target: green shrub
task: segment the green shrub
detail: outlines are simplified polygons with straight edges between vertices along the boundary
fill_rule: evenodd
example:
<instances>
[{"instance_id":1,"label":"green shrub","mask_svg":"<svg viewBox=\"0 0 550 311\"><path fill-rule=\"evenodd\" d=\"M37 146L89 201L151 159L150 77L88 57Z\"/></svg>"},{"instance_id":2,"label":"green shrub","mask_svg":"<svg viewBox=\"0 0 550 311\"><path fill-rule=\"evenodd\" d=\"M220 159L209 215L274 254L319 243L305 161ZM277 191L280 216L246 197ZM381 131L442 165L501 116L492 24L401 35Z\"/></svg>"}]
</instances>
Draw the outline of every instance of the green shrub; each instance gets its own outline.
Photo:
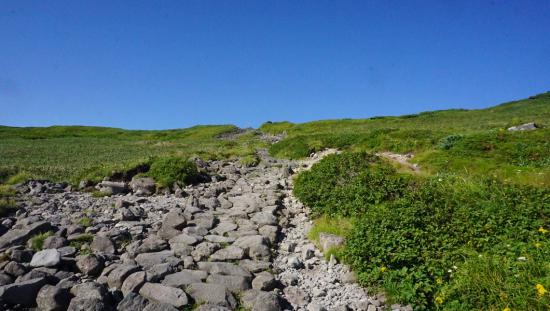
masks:
<instances>
[{"instance_id":1,"label":"green shrub","mask_svg":"<svg viewBox=\"0 0 550 311\"><path fill-rule=\"evenodd\" d=\"M331 215L354 216L365 212L369 205L380 203L398 196L405 190L406 182L406 176L397 175L393 167L376 156L364 152L360 153L344 153L340 155L329 155L319 163L315 164L311 170L301 173L296 180L293 194L311 208L314 213L319 214L325 213Z\"/></svg>"},{"instance_id":2,"label":"green shrub","mask_svg":"<svg viewBox=\"0 0 550 311\"><path fill-rule=\"evenodd\" d=\"M447 150L453 147L455 144L457 142L463 138L463 135L449 135L451 136L444 137L444 138L440 140L438 147L441 149Z\"/></svg>"},{"instance_id":3,"label":"green shrub","mask_svg":"<svg viewBox=\"0 0 550 311\"><path fill-rule=\"evenodd\" d=\"M150 170L145 174L153 178L160 187L170 187L175 183L182 185L190 184L198 181L199 176L199 172L195 163L180 157L162 157L154 160L151 165Z\"/></svg>"},{"instance_id":4,"label":"green shrub","mask_svg":"<svg viewBox=\"0 0 550 311\"><path fill-rule=\"evenodd\" d=\"M327 157L296 178L294 194L316 213L335 216L352 216L353 225L347 236L345 249L339 252L344 260L357 272L360 283L369 287L382 288L397 302L414 304L415 309L430 309L446 307L446 302L471 304L471 309L490 309L487 300L479 302L472 300L467 291L468 286L484 285L471 276L480 274L464 261L473 253L480 253L512 259L527 256L534 266L541 267L537 272L524 273L523 292L510 290L502 284L513 283L511 279L493 285L501 292L519 301L510 305L537 310L540 303L533 300L533 285L539 283L545 286L550 275L550 267L547 262L550 255L544 246L548 242L548 234L542 234L538 229L546 230L550 216L550 189L513 185L490 179L466 179L459 176L445 175L426 177L401 175L377 158L363 153L345 153ZM454 284L456 271L464 273L459 283ZM506 267L506 261L502 260L500 267Z\"/></svg>"},{"instance_id":5,"label":"green shrub","mask_svg":"<svg viewBox=\"0 0 550 311\"><path fill-rule=\"evenodd\" d=\"M83 218L79 219L78 223L84 227L88 227L92 226L93 222L93 220L91 218L87 217L81 217Z\"/></svg>"},{"instance_id":6,"label":"green shrub","mask_svg":"<svg viewBox=\"0 0 550 311\"><path fill-rule=\"evenodd\" d=\"M46 238L52 236L53 234L53 232L44 232L46 233L41 233L34 236L29 240L29 247L35 251L39 251L43 249L43 245Z\"/></svg>"}]
</instances>

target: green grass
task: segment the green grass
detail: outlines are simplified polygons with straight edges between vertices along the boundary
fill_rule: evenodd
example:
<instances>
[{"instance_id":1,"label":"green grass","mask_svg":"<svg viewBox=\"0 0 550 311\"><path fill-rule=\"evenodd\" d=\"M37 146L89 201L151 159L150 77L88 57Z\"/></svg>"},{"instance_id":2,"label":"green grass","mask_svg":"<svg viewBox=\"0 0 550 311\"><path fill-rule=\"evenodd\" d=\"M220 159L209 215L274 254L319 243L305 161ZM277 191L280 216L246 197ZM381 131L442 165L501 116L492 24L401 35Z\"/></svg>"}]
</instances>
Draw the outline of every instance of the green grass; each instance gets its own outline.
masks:
<instances>
[{"instance_id":1,"label":"green grass","mask_svg":"<svg viewBox=\"0 0 550 311\"><path fill-rule=\"evenodd\" d=\"M44 232L46 233L41 233L36 235L32 237L29 241L30 248L34 250L35 251L39 251L43 249L43 246L45 239L53 235L53 232Z\"/></svg>"},{"instance_id":2,"label":"green grass","mask_svg":"<svg viewBox=\"0 0 550 311\"><path fill-rule=\"evenodd\" d=\"M91 218L87 217L83 217L79 219L78 224L79 224L84 227L89 227L93 225L93 220Z\"/></svg>"},{"instance_id":3,"label":"green grass","mask_svg":"<svg viewBox=\"0 0 550 311\"><path fill-rule=\"evenodd\" d=\"M6 216L16 208L16 203L14 198L16 193L14 189L9 185L0 185L0 217L4 217Z\"/></svg>"},{"instance_id":4,"label":"green grass","mask_svg":"<svg viewBox=\"0 0 550 311\"><path fill-rule=\"evenodd\" d=\"M156 158L169 157L180 157L185 158L196 155L205 159L236 158L254 154L257 147L264 145L253 132L241 135L234 139L219 139L218 136L224 133L235 131L237 127L230 125L198 126L186 129L155 131L134 131L111 128L71 126L57 126L45 128L20 128L0 126L0 182L5 182L12 176L25 172L26 177L56 181L68 181L76 185L82 178L98 182L104 177L119 174L133 169Z\"/></svg>"},{"instance_id":5,"label":"green grass","mask_svg":"<svg viewBox=\"0 0 550 311\"><path fill-rule=\"evenodd\" d=\"M338 148L343 150L358 151L364 150L372 152L389 151L400 153L412 152L417 155L415 161L428 172L435 173L443 171L471 175L483 176L490 174L511 182L546 186L550 186L550 93L544 93L527 99L508 103L486 109L474 110L450 110L429 112L398 117L378 117L360 120L328 120L297 124L287 122L263 124L260 129L265 132L277 134L287 133L286 138L270 147L270 153L274 156L293 159L306 157L313 152L326 148ZM507 132L506 127L534 121L543 128L535 131L519 132Z\"/></svg>"}]
</instances>

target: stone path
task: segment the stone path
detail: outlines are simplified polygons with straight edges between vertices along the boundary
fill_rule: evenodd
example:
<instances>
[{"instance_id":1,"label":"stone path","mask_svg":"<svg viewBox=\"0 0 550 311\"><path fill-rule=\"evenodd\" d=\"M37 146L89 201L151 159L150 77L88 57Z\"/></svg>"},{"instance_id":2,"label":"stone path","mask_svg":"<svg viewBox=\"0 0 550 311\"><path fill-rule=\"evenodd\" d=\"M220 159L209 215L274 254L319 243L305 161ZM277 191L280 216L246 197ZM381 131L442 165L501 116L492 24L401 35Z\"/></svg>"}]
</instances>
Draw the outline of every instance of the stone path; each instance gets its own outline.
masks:
<instances>
[{"instance_id":1,"label":"stone path","mask_svg":"<svg viewBox=\"0 0 550 311\"><path fill-rule=\"evenodd\" d=\"M0 228L0 310L182 310L194 304L198 310L233 310L239 308L258 311L287 310L382 310L384 299L371 297L353 281L353 276L345 266L324 260L320 251L306 239L306 234L311 224L307 210L291 195L293 171L307 168L329 151L302 162L275 160L260 150L261 164L252 168L243 167L238 162L216 161L201 164L212 177L212 181L176 190L175 194L135 196L152 192L146 181L133 182L133 194L126 183L106 182L101 185L122 193L98 199L87 193L73 191L65 185L34 181L19 186L18 204L20 208L15 216L2 218ZM42 251L36 247L37 239L43 242ZM37 234L49 232L38 239Z\"/></svg>"}]
</instances>

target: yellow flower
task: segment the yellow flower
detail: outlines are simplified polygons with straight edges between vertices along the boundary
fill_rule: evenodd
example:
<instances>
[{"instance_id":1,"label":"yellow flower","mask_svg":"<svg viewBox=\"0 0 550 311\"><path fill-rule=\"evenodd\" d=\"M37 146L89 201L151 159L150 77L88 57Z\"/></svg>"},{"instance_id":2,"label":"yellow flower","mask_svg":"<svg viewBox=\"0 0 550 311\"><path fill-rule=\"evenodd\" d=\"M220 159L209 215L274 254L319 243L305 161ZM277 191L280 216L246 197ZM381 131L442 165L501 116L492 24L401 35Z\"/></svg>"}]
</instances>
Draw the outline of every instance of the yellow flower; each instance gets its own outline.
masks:
<instances>
[{"instance_id":1,"label":"yellow flower","mask_svg":"<svg viewBox=\"0 0 550 311\"><path fill-rule=\"evenodd\" d=\"M512 310L508 307L507 307L502 310L504 311L510 311Z\"/></svg>"},{"instance_id":2,"label":"yellow flower","mask_svg":"<svg viewBox=\"0 0 550 311\"><path fill-rule=\"evenodd\" d=\"M542 244L539 242L537 242L534 244L536 248L540 248Z\"/></svg>"},{"instance_id":3,"label":"yellow flower","mask_svg":"<svg viewBox=\"0 0 550 311\"><path fill-rule=\"evenodd\" d=\"M435 303L438 304L443 304L444 300L443 296L437 296L435 299Z\"/></svg>"},{"instance_id":4,"label":"yellow flower","mask_svg":"<svg viewBox=\"0 0 550 311\"><path fill-rule=\"evenodd\" d=\"M384 266L383 265L380 269L381 272L385 272L387 269L388 268Z\"/></svg>"},{"instance_id":5,"label":"yellow flower","mask_svg":"<svg viewBox=\"0 0 550 311\"><path fill-rule=\"evenodd\" d=\"M539 232L544 234L548 232L548 230L544 229L546 228L540 227L538 230Z\"/></svg>"},{"instance_id":6,"label":"yellow flower","mask_svg":"<svg viewBox=\"0 0 550 311\"><path fill-rule=\"evenodd\" d=\"M542 284L536 284L535 289L536 287L537 292L537 296L540 297L544 296L547 292L547 291Z\"/></svg>"},{"instance_id":7,"label":"yellow flower","mask_svg":"<svg viewBox=\"0 0 550 311\"><path fill-rule=\"evenodd\" d=\"M436 278L436 283L439 285L443 284L443 280L440 278Z\"/></svg>"}]
</instances>

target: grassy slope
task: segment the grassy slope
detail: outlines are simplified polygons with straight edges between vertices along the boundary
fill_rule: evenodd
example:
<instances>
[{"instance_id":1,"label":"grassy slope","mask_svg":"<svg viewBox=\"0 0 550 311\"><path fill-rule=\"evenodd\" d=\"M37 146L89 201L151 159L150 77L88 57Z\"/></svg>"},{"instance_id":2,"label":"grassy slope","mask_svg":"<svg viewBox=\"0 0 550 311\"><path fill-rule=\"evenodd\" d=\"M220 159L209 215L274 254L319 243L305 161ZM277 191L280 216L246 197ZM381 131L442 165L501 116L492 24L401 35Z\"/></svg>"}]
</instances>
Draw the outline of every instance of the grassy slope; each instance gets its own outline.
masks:
<instances>
[{"instance_id":1,"label":"grassy slope","mask_svg":"<svg viewBox=\"0 0 550 311\"><path fill-rule=\"evenodd\" d=\"M353 224L346 227L347 245L334 253L352 266L362 284L384 290L393 301L413 304L415 309L468 310L547 310L550 303L550 294L544 291L550 287L550 200L550 92L527 99L480 110L458 110L424 113L412 116L376 118L365 120L341 120L321 121L295 125L287 122L263 125L261 129L273 133L287 132L287 137L269 149L273 155L298 158L325 147L337 147L351 152L326 158L295 180L295 195L319 216L311 235L314 240L320 232L342 231L342 224ZM422 168L421 175L395 169L392 164L356 151L413 152ZM526 132L509 132L505 128L527 122L535 122L543 128Z\"/></svg>"},{"instance_id":2,"label":"grassy slope","mask_svg":"<svg viewBox=\"0 0 550 311\"><path fill-rule=\"evenodd\" d=\"M260 130L271 133L287 133L287 138L269 148L272 154L280 157L297 158L304 157L317 150L329 147L353 150L412 152L418 155L415 160L427 171L433 173L444 171L482 175L493 174L501 178L516 182L550 186L550 141L550 93L544 93L527 99L503 104L492 108L477 110L448 110L423 113L398 117L378 117L361 120L331 120L294 124L287 122L263 124ZM506 132L506 127L534 121L545 128L529 132ZM464 138L448 150L439 148L441 140L452 135L460 135Z\"/></svg>"},{"instance_id":3,"label":"grassy slope","mask_svg":"<svg viewBox=\"0 0 550 311\"><path fill-rule=\"evenodd\" d=\"M155 156L189 156L196 155L206 158L215 158L237 156L245 156L253 153L255 148L261 144L253 133L243 135L234 140L221 140L216 136L233 131L237 128L231 125L222 125L218 126L197 126L185 129L154 131L134 131L112 128L73 126L58 126L43 128L30 128L0 127L0 181L18 172L24 172L35 178L41 178L53 180L68 180L75 183L84 178L98 180L114 171L126 170Z\"/></svg>"}]
</instances>

